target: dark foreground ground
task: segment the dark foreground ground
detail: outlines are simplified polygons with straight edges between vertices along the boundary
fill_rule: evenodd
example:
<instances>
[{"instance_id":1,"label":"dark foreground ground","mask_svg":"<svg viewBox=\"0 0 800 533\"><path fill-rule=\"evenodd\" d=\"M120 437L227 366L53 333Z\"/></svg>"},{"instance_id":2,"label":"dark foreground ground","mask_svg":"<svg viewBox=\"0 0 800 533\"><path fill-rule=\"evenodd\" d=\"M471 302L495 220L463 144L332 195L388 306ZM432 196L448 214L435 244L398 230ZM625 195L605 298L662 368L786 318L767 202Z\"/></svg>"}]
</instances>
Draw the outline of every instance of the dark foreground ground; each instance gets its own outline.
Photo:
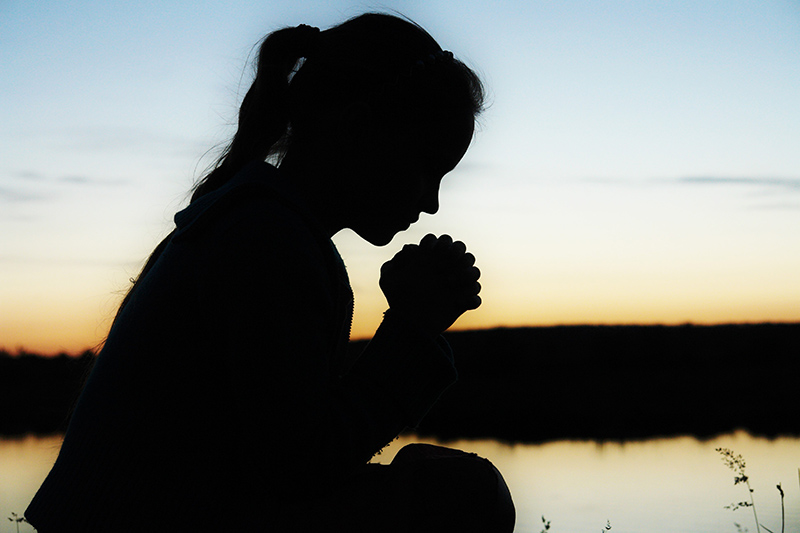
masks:
<instances>
[{"instance_id":1,"label":"dark foreground ground","mask_svg":"<svg viewBox=\"0 0 800 533\"><path fill-rule=\"evenodd\" d=\"M415 432L444 439L479 438L533 442L561 439L631 440L688 433L703 438L741 428L763 436L800 435L800 323L716 326L576 326L485 330L448 333L446 337L454 350L460 381L448 390ZM31 355L11 355L0 352L0 435L62 432L70 409L92 357L88 352L79 358L69 357L42 358ZM363 350L364 341L350 343L353 350Z\"/></svg>"}]
</instances>

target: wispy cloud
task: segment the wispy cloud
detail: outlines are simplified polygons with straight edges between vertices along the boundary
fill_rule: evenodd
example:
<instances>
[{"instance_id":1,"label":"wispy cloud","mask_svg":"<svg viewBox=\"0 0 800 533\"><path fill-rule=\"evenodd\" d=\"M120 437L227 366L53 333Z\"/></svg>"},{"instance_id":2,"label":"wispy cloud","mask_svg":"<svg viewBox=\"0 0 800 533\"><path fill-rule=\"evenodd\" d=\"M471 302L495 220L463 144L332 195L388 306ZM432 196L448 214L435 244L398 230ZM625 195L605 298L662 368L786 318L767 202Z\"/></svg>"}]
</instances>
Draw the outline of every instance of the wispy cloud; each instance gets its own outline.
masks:
<instances>
[{"instance_id":1,"label":"wispy cloud","mask_svg":"<svg viewBox=\"0 0 800 533\"><path fill-rule=\"evenodd\" d=\"M753 208L758 210L783 211L800 211L800 202L774 202L770 203L765 203L754 206Z\"/></svg>"},{"instance_id":2,"label":"wispy cloud","mask_svg":"<svg viewBox=\"0 0 800 533\"><path fill-rule=\"evenodd\" d=\"M30 170L24 170L22 171L13 172L10 174L10 178L21 179L28 181L41 181L46 179L42 173L36 171Z\"/></svg>"},{"instance_id":3,"label":"wispy cloud","mask_svg":"<svg viewBox=\"0 0 800 533\"><path fill-rule=\"evenodd\" d=\"M92 186L118 186L127 184L129 181L122 179L102 179L85 175L68 175L57 178L57 182L69 185L83 186L87 185Z\"/></svg>"},{"instance_id":4,"label":"wispy cloud","mask_svg":"<svg viewBox=\"0 0 800 533\"><path fill-rule=\"evenodd\" d=\"M724 189L728 192L736 192L747 199L746 208L764 211L800 211L800 177L714 176L684 176L682 177L652 178L643 178L589 177L578 180L583 183L605 187L618 187L634 189L645 189L669 187L684 187L687 194L692 194L691 189L708 187Z\"/></svg>"},{"instance_id":5,"label":"wispy cloud","mask_svg":"<svg viewBox=\"0 0 800 533\"><path fill-rule=\"evenodd\" d=\"M123 178L100 178L87 175L74 174L70 175L52 176L33 170L24 170L0 173L0 204L6 207L0 211L0 219L4 221L18 220L23 221L32 220L31 209L36 205L54 205L68 197L70 191L84 191L88 188L100 188L117 187L126 185L130 182Z\"/></svg>"},{"instance_id":6,"label":"wispy cloud","mask_svg":"<svg viewBox=\"0 0 800 533\"><path fill-rule=\"evenodd\" d=\"M27 170L13 171L0 173L0 180L4 183L0 186L0 190L13 191L24 189L34 189L51 188L59 184L72 185L89 185L112 186L125 185L128 181L120 178L96 177L85 174L51 175L34 170L26 169Z\"/></svg>"},{"instance_id":7,"label":"wispy cloud","mask_svg":"<svg viewBox=\"0 0 800 533\"><path fill-rule=\"evenodd\" d=\"M753 186L788 189L795 191L800 191L800 178L748 177L724 177L702 176L696 176L694 177L688 177L678 178L677 182L687 184L714 185L730 185Z\"/></svg>"},{"instance_id":8,"label":"wispy cloud","mask_svg":"<svg viewBox=\"0 0 800 533\"><path fill-rule=\"evenodd\" d=\"M800 200L797 195L800 191L800 178L752 177L708 177L699 176L679 178L678 183L693 186L723 186L743 189L744 193L755 202L748 207L760 211L800 211Z\"/></svg>"},{"instance_id":9,"label":"wispy cloud","mask_svg":"<svg viewBox=\"0 0 800 533\"><path fill-rule=\"evenodd\" d=\"M647 186L670 185L678 184L683 185L756 186L764 188L782 188L800 192L800 177L760 177L698 176L685 176L684 177L650 178L589 177L580 180L580 181L593 184L617 186Z\"/></svg>"},{"instance_id":10,"label":"wispy cloud","mask_svg":"<svg viewBox=\"0 0 800 533\"><path fill-rule=\"evenodd\" d=\"M80 258L57 256L24 256L4 255L0 254L0 265L20 267L43 266L72 267L86 267L117 268L123 267L128 268L139 268L141 262L140 258L135 260L127 258L123 259L107 258Z\"/></svg>"},{"instance_id":11,"label":"wispy cloud","mask_svg":"<svg viewBox=\"0 0 800 533\"><path fill-rule=\"evenodd\" d=\"M8 203L22 203L33 202L52 199L52 195L45 193L47 192L38 191L24 190L24 189L0 186L0 201Z\"/></svg>"},{"instance_id":12,"label":"wispy cloud","mask_svg":"<svg viewBox=\"0 0 800 533\"><path fill-rule=\"evenodd\" d=\"M113 154L147 154L151 157L197 158L210 148L210 142L208 138L180 136L142 128L119 126L111 127L86 127L79 129L68 129L56 131L51 134L54 146L71 151L94 154L98 153Z\"/></svg>"}]
</instances>

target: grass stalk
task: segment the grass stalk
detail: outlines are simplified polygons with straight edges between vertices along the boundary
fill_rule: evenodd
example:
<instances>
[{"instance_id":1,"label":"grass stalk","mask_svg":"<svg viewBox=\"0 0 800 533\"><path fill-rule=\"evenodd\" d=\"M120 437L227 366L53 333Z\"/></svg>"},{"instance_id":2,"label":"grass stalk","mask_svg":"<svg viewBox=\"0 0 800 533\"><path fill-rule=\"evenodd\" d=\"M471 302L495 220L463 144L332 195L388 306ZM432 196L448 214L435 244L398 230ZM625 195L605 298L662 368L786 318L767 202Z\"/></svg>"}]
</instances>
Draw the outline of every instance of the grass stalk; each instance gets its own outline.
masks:
<instances>
[{"instance_id":1,"label":"grass stalk","mask_svg":"<svg viewBox=\"0 0 800 533\"><path fill-rule=\"evenodd\" d=\"M754 491L750 485L749 478L745 472L746 462L740 454L735 454L732 450L725 448L717 448L716 451L722 455L723 462L736 474L734 478L734 486L741 483L746 484L750 498L750 502L739 502L728 507L734 510L740 507L751 507L753 512L757 533L761 533L762 527L759 523L753 495ZM763 528L770 533L773 533L768 528Z\"/></svg>"}]
</instances>

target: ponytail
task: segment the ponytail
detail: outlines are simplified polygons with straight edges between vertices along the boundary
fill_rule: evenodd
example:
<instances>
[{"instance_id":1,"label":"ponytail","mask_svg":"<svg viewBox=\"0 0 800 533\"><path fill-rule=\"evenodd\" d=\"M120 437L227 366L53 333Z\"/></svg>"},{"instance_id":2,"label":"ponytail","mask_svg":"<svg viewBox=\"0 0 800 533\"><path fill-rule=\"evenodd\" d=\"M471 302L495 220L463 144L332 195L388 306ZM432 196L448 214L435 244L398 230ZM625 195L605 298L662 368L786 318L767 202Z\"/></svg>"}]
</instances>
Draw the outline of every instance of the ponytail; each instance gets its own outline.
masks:
<instances>
[{"instance_id":1,"label":"ponytail","mask_svg":"<svg viewBox=\"0 0 800 533\"><path fill-rule=\"evenodd\" d=\"M239 110L238 128L231 142L217 161L212 171L198 183L191 198L192 202L227 183L244 165L253 160L264 160L275 152L275 147L288 132L289 120L289 109L287 98L290 78L299 60L313 54L319 43L319 29L305 25L282 29L269 34L261 45L256 64L256 76L245 96Z\"/></svg>"},{"instance_id":2,"label":"ponytail","mask_svg":"<svg viewBox=\"0 0 800 533\"><path fill-rule=\"evenodd\" d=\"M245 165L253 160L264 160L274 152L276 146L287 133L289 122L287 95L290 77L300 59L313 54L319 43L319 29L304 25L282 29L269 34L260 46L256 67L256 77L246 94L240 107L237 132L210 172L196 185L191 202L224 185ZM128 303L133 291L159 258L174 234L174 229L153 251L121 303L112 325L116 322L122 310Z\"/></svg>"},{"instance_id":3,"label":"ponytail","mask_svg":"<svg viewBox=\"0 0 800 533\"><path fill-rule=\"evenodd\" d=\"M352 103L367 102L377 109L405 114L399 118L408 121L408 115L427 117L451 110L456 114L476 116L482 108L483 92L480 80L468 67L445 52L426 31L414 23L390 15L368 13L349 20L324 32L324 41L319 29L304 25L278 30L268 35L261 44L256 61L256 75L240 106L237 132L212 168L195 186L191 202L223 186L248 163L255 160L281 159L289 146L325 142L324 136L334 133L340 110ZM156 262L171 239L174 231L155 248L120 306L115 322L134 290ZM309 60L299 69L302 58Z\"/></svg>"}]
</instances>

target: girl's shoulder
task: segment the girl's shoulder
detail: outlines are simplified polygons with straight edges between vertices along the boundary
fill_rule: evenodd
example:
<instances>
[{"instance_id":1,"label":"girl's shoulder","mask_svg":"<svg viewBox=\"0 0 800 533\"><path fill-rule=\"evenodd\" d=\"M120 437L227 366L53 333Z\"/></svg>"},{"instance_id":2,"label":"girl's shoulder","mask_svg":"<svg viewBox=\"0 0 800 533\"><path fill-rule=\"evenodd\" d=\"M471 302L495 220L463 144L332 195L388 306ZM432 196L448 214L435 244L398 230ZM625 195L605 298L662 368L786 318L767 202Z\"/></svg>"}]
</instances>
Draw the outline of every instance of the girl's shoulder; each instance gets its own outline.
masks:
<instances>
[{"instance_id":1,"label":"girl's shoulder","mask_svg":"<svg viewBox=\"0 0 800 533\"><path fill-rule=\"evenodd\" d=\"M317 244L327 246L331 241L300 202L281 187L277 169L266 163L258 162L247 166L226 185L202 197L175 215L176 233L174 241L190 239L210 239L221 238L227 241L253 238L265 243L271 241L295 242L301 245Z\"/></svg>"}]
</instances>

